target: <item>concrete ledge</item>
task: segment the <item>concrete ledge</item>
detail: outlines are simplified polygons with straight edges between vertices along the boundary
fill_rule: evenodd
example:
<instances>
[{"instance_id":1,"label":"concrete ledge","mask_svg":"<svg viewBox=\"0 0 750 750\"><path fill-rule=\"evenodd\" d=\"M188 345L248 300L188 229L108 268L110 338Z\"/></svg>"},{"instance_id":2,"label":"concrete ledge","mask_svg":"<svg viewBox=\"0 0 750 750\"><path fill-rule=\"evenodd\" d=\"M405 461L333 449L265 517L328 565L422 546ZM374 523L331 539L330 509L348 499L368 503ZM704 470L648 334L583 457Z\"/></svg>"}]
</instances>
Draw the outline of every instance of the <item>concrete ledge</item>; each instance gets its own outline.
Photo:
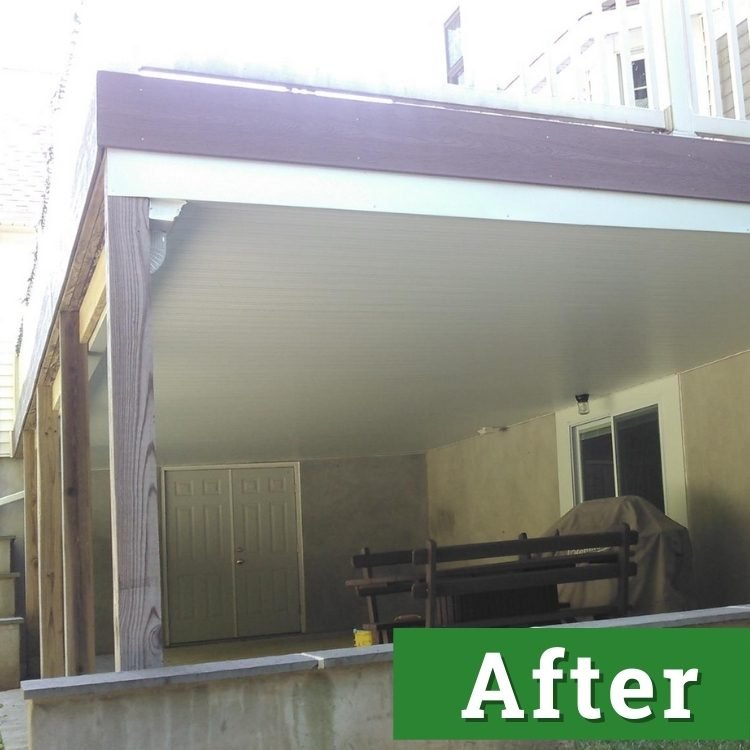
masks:
<instances>
[{"instance_id":1,"label":"concrete ledge","mask_svg":"<svg viewBox=\"0 0 750 750\"><path fill-rule=\"evenodd\" d=\"M363 647L355 647L312 652L302 654L317 660L319 669L326 669L384 662L393 662L393 644L388 644Z\"/></svg>"},{"instance_id":2,"label":"concrete ledge","mask_svg":"<svg viewBox=\"0 0 750 750\"><path fill-rule=\"evenodd\" d=\"M241 679L285 673L311 671L318 668L318 661L312 657L298 654L188 665L184 665L127 672L118 672L70 677L64 677L25 681L21 685L25 699L37 701L67 698L75 696L92 696L160 688L181 685L195 685L226 680Z\"/></svg>"},{"instance_id":3,"label":"concrete ledge","mask_svg":"<svg viewBox=\"0 0 750 750\"><path fill-rule=\"evenodd\" d=\"M660 614L637 616L560 625L546 626L553 628L645 628L654 627L659 628L705 626L712 625L717 627L743 621L750 623L750 605L735 605L730 606Z\"/></svg>"},{"instance_id":4,"label":"concrete ledge","mask_svg":"<svg viewBox=\"0 0 750 750\"><path fill-rule=\"evenodd\" d=\"M398 750L412 744L393 740L392 709L392 645L336 650L119 673L23 682L24 698L29 701L28 715L31 749L58 750L80 747L90 750L130 750L134 748L211 748L215 750L238 750L249 747L264 747L276 750L348 750ZM671 627L743 623L750 618L750 605L593 623L592 627ZM471 750L520 748L524 742L436 741L417 743L426 750ZM568 748L568 742L533 743L535 748Z\"/></svg>"},{"instance_id":5,"label":"concrete ledge","mask_svg":"<svg viewBox=\"0 0 750 750\"><path fill-rule=\"evenodd\" d=\"M316 652L264 657L168 667L128 672L115 672L99 674L24 681L21 685L25 699L39 701L84 696L104 695L181 685L194 685L235 679L239 680L269 675L353 666L392 661L393 645L380 645L370 647L348 648Z\"/></svg>"}]
</instances>

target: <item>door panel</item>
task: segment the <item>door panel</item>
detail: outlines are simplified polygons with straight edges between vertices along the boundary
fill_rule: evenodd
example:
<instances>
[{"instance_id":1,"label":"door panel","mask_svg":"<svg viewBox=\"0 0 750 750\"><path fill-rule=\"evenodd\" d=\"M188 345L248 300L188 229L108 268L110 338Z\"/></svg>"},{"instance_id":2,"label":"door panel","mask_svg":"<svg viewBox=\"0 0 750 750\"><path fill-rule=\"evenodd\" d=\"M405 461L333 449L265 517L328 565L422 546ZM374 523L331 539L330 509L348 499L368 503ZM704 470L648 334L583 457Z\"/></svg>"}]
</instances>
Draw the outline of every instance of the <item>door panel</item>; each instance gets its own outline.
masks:
<instances>
[{"instance_id":1,"label":"door panel","mask_svg":"<svg viewBox=\"0 0 750 750\"><path fill-rule=\"evenodd\" d=\"M292 467L232 469L232 487L234 511L236 600L238 636L246 636L300 631L300 612L297 538L297 517L295 475Z\"/></svg>"},{"instance_id":2,"label":"door panel","mask_svg":"<svg viewBox=\"0 0 750 750\"><path fill-rule=\"evenodd\" d=\"M171 642L176 643L233 637L235 631L231 526L230 474L228 470L177 470L167 472L165 486L167 573L169 623Z\"/></svg>"}]
</instances>

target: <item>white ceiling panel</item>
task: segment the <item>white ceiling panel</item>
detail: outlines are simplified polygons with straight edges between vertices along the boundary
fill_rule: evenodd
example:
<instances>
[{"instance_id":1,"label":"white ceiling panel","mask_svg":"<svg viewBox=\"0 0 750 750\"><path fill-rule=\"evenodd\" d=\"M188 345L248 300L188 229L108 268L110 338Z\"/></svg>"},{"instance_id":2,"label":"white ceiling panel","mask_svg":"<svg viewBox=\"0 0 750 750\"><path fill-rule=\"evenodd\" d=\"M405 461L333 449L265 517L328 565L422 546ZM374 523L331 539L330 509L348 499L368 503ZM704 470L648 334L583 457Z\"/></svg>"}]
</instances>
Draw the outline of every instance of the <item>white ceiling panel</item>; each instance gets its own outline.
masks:
<instances>
[{"instance_id":1,"label":"white ceiling panel","mask_svg":"<svg viewBox=\"0 0 750 750\"><path fill-rule=\"evenodd\" d=\"M276 207L188 203L169 236L167 261L153 277L158 457L165 464L384 454L419 451L472 435L480 426L509 424L571 404L575 392L606 393L694 366L750 346L747 282L750 277L750 243L746 235L588 227ZM101 419L93 434L102 443Z\"/></svg>"}]
</instances>

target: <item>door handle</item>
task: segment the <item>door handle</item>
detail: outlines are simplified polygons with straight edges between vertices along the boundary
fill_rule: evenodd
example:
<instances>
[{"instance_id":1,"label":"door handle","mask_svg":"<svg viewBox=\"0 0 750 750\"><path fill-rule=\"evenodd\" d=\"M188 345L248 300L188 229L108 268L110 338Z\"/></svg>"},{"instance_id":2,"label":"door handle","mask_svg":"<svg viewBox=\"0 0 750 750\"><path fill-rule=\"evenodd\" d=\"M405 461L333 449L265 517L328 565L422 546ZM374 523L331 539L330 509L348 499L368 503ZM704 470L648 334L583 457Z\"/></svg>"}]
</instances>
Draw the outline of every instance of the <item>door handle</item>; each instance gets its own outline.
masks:
<instances>
[{"instance_id":1,"label":"door handle","mask_svg":"<svg viewBox=\"0 0 750 750\"><path fill-rule=\"evenodd\" d=\"M236 565L241 565L245 563L245 560L243 559L236 559L235 562Z\"/></svg>"}]
</instances>

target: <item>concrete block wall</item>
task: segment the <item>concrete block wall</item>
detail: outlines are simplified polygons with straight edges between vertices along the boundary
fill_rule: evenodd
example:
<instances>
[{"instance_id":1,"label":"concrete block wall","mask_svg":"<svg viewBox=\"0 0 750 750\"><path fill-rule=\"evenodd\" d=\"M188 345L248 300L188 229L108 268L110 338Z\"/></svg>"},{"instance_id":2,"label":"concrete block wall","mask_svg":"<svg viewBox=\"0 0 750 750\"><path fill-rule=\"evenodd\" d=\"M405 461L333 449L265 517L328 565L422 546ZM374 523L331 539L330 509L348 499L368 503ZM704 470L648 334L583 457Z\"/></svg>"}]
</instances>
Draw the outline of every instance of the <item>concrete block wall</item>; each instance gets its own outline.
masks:
<instances>
[{"instance_id":1,"label":"concrete block wall","mask_svg":"<svg viewBox=\"0 0 750 750\"><path fill-rule=\"evenodd\" d=\"M104 675L43 680L23 684L29 706L30 750L58 750L79 747L89 750L120 750L162 748L229 750L245 750L250 747L280 750L383 750L415 747L414 743L392 740L392 646L378 646L361 649L348 649ZM422 750L459 750L522 747L529 750L529 743L443 742L417 742Z\"/></svg>"}]
</instances>

